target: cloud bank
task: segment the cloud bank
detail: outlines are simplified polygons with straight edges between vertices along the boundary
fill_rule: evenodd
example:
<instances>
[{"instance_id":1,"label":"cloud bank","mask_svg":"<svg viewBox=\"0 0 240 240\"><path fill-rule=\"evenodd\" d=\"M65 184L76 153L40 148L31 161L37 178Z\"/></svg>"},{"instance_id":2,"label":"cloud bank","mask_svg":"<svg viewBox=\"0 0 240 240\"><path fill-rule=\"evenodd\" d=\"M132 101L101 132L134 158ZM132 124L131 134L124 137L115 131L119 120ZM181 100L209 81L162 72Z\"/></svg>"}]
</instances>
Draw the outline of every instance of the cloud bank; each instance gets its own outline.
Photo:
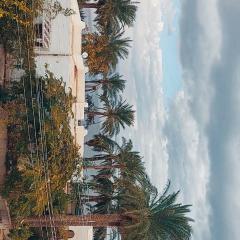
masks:
<instances>
[{"instance_id":1,"label":"cloud bank","mask_svg":"<svg viewBox=\"0 0 240 240\"><path fill-rule=\"evenodd\" d=\"M168 114L168 118L164 127L165 135L168 141L167 148L167 152L169 157L168 168L168 175L172 182L172 186L176 190L180 189L182 194L182 201L185 203L190 203L193 205L192 209L191 216L195 221L194 226L194 239L207 239L210 233L209 224L209 210L210 208L207 195L208 193L209 169L209 161L206 137L201 132L197 122L192 115L191 109L189 105L189 100L182 90L177 96L171 107L171 108Z\"/></svg>"},{"instance_id":2,"label":"cloud bank","mask_svg":"<svg viewBox=\"0 0 240 240\"><path fill-rule=\"evenodd\" d=\"M136 147L144 155L147 169L155 185L161 188L166 182L167 178L171 178L174 189L181 189L181 197L184 202L193 204L191 216L196 220L193 226L193 240L238 240L240 233L239 223L240 209L239 197L240 199L240 175L238 171L240 167L240 158L238 152L240 145L240 130L239 126L240 118L240 46L239 42L240 32L238 25L240 14L240 5L238 0L181 0L180 36L180 60L182 68L182 88L167 110L163 104L164 95L163 88L162 51L160 47L160 33L163 25L162 18L165 13L165 24L171 33L175 10L171 0L147 0L140 3L136 24L128 33L134 41L129 59L120 66L120 72L126 74L128 81L126 96L130 103L134 105L137 111L136 124L133 130L127 129L127 135L132 138Z\"/></svg>"},{"instance_id":3,"label":"cloud bank","mask_svg":"<svg viewBox=\"0 0 240 240\"><path fill-rule=\"evenodd\" d=\"M151 177L154 184L160 189L164 187L168 178L172 179L172 187L177 190L181 188L181 197L184 202L193 204L192 216L196 221L195 225L201 226L200 228L194 227L194 239L201 239L209 234L209 224L208 220L209 210L209 205L207 197L207 189L209 177L209 163L207 147L207 140L202 133L196 120L193 116L191 109L189 95L184 93L187 89L179 93L169 110L165 109L164 102L162 58L162 51L160 47L160 39L163 23L163 13L166 20L164 24L169 30L173 29L173 22L176 11L171 0L160 1L156 0L142 1L139 7L136 23L133 29L129 30L128 34L133 39L133 43L130 55L127 61L120 66L120 72L127 74L128 82L127 88L125 93L129 102L135 106L136 112L136 123L134 129L127 129L125 136L132 138L136 147L143 154L148 172Z\"/></svg>"},{"instance_id":4,"label":"cloud bank","mask_svg":"<svg viewBox=\"0 0 240 240\"><path fill-rule=\"evenodd\" d=\"M240 140L240 130L238 126L240 118L239 102L240 74L239 67L240 61L240 46L238 43L240 36L240 31L237 27L237 23L240 15L240 6L238 1L234 0L229 1L221 0L209 0L208 2L200 0L193 1L186 0L182 2L182 16L180 24L181 38L181 60L183 71L184 89L190 114L196 123L200 138L198 150L200 155L196 164L203 163L199 171L199 182L202 177L201 183L205 185L202 193L206 196L204 205L206 210L209 214L205 215L205 222L208 218L210 229L196 223L194 239L220 240L231 239L236 240L239 238L240 230L238 226L240 211L240 205L238 200L240 196L240 192L238 187L240 183L240 178L237 172L240 166L239 156L238 152ZM193 208L200 210L203 206L200 200ZM193 151L194 147L190 145L187 146ZM187 131L182 135L187 138ZM192 190L187 190L185 196ZM195 188L194 181L191 188ZM205 170L201 172L202 166Z\"/></svg>"},{"instance_id":5,"label":"cloud bank","mask_svg":"<svg viewBox=\"0 0 240 240\"><path fill-rule=\"evenodd\" d=\"M160 34L163 26L160 1L156 0L151 0L147 1L142 1L139 6L136 22L133 28L126 34L133 39L132 46L128 60L123 62L120 66L120 72L127 76L128 82L125 94L129 102L134 105L136 112L136 122L133 129L128 129L124 134L133 139L134 144L144 157L146 167L155 185L161 188L165 186L167 180L168 164L167 166L168 157L166 151L166 140L163 136L162 132L165 119L165 108L163 104L163 95L162 82L163 78L162 65L162 51L160 47Z\"/></svg>"}]
</instances>

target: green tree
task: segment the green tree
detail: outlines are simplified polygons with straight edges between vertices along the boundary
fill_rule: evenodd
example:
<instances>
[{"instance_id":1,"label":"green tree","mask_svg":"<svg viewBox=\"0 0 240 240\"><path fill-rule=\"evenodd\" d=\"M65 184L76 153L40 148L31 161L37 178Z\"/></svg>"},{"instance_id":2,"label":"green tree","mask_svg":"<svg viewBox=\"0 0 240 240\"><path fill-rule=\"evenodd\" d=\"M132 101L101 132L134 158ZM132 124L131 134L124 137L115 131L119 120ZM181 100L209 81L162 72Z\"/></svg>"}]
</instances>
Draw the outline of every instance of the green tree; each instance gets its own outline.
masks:
<instances>
[{"instance_id":1,"label":"green tree","mask_svg":"<svg viewBox=\"0 0 240 240\"><path fill-rule=\"evenodd\" d=\"M125 83L126 81L122 79L122 76L117 73L113 73L115 74L105 75L104 75L103 79L97 80L86 81L86 90L89 91L95 91L100 87L102 88L104 95L108 96L110 98L115 98L121 91L122 93L125 88Z\"/></svg>"},{"instance_id":2,"label":"green tree","mask_svg":"<svg viewBox=\"0 0 240 240\"><path fill-rule=\"evenodd\" d=\"M108 35L107 34L103 35L95 33L93 34L87 34L84 39L83 47L83 51L88 52L88 57L87 61L89 69L92 74L96 74L100 73L107 74L110 70L115 69L119 59L126 59L129 53L128 49L130 46L131 39L127 38L123 38L123 32L118 31Z\"/></svg>"},{"instance_id":3,"label":"green tree","mask_svg":"<svg viewBox=\"0 0 240 240\"><path fill-rule=\"evenodd\" d=\"M142 163L142 158L138 152L133 150L133 145L131 140L127 141L123 137L121 146L117 142L106 136L101 134L93 136L95 137L86 142L86 146L87 144L95 152L94 156L90 157L84 159L85 164L91 163L95 163L100 161L100 168L102 171L105 167L105 171L106 170L118 168L120 172L121 179L127 179L133 183L138 182L143 188L147 189L152 192L156 192L156 188L152 185L148 176L146 173L143 162ZM94 164L88 164L91 166L88 168L94 168ZM104 172L100 171L99 175L104 175ZM117 181L117 178L114 179Z\"/></svg>"},{"instance_id":4,"label":"green tree","mask_svg":"<svg viewBox=\"0 0 240 240\"><path fill-rule=\"evenodd\" d=\"M96 13L98 14L96 20L99 24L105 27L106 27L110 24L114 26L116 28L120 28L126 26L132 26L133 22L135 21L137 8L137 3L136 1L134 2L130 0L100 0L96 3L83 3L79 5L83 8L96 8Z\"/></svg>"},{"instance_id":5,"label":"green tree","mask_svg":"<svg viewBox=\"0 0 240 240\"><path fill-rule=\"evenodd\" d=\"M119 100L110 100L106 97L102 97L101 101L102 99L103 106L99 107L94 110L86 111L86 114L90 117L98 116L101 121L103 120L102 126L101 127L101 131L105 134L109 134L107 135L112 136L119 133L121 128L125 128L125 125L129 126L133 125L134 121L134 110L132 110L132 106L131 106L121 99Z\"/></svg>"},{"instance_id":6,"label":"green tree","mask_svg":"<svg viewBox=\"0 0 240 240\"><path fill-rule=\"evenodd\" d=\"M26 1L8 0L2 0L0 4L0 19L2 19L5 17L18 22L21 24L28 25L29 23L29 22L26 17L24 19L24 13L25 15L29 14L33 14L33 10L29 8L29 7Z\"/></svg>"},{"instance_id":7,"label":"green tree","mask_svg":"<svg viewBox=\"0 0 240 240\"><path fill-rule=\"evenodd\" d=\"M168 195L168 187L164 193L164 194L157 198L152 200L149 205L152 215L150 227L149 233L150 232L151 239L156 239L156 237L161 238L165 238L169 237L171 239L175 239L176 237L180 239L190 239L191 234L192 230L190 224L194 220L186 216L190 211L191 205L183 205L176 202L177 198L179 194L179 191Z\"/></svg>"},{"instance_id":8,"label":"green tree","mask_svg":"<svg viewBox=\"0 0 240 240\"><path fill-rule=\"evenodd\" d=\"M106 169L118 169L120 173L121 179L127 179L133 183L137 182L142 185L147 186L147 181L151 185L149 180L146 176L145 168L143 163L142 158L139 154L139 152L133 151L133 145L131 140L127 140L124 138L122 138L122 144L120 145L116 142L112 141L106 137L102 137L102 135L96 135L95 138L96 139L102 138L103 142L105 139L101 148L95 149L102 152L101 153L89 158L84 159L85 164L84 169L93 169L97 170ZM101 163L96 164L92 165L86 164L89 162L98 161L101 160Z\"/></svg>"},{"instance_id":9,"label":"green tree","mask_svg":"<svg viewBox=\"0 0 240 240\"><path fill-rule=\"evenodd\" d=\"M16 98L2 106L8 112L9 116L8 120L9 130L8 134L10 143L9 148L8 159L13 165L11 170L7 179L12 179L10 187L6 185L5 194L10 204L11 214L15 216L40 215L49 207L49 201L53 202L53 208L50 213L55 212L61 213L65 208L67 201L67 197L63 192L66 182L70 180L77 166L81 161L79 154L79 148L75 143L70 128L70 122L73 116L72 111L72 103L75 101L70 91L66 91L65 85L61 79L55 78L53 74L47 71L45 77L35 79L34 74L30 80L27 75L21 80L25 82L23 90L23 83L21 82L14 85L10 92Z\"/></svg>"},{"instance_id":10,"label":"green tree","mask_svg":"<svg viewBox=\"0 0 240 240\"><path fill-rule=\"evenodd\" d=\"M113 140L107 136L103 134L96 134L98 135L94 135L94 137L86 142L84 143L87 145L92 148L93 151L100 152L111 152L109 153L113 152L118 144ZM95 157L93 157L93 161L95 161ZM104 159L105 158L101 158L100 160Z\"/></svg>"},{"instance_id":11,"label":"green tree","mask_svg":"<svg viewBox=\"0 0 240 240\"><path fill-rule=\"evenodd\" d=\"M166 239L173 240L177 239L182 240L186 240L190 239L192 231L190 224L193 220L187 216L190 211L190 205L185 205L176 202L179 192L168 194L168 187L161 196L155 195L153 196L138 186L128 183L120 196L119 205L116 213L106 214L95 214L80 216L56 216L55 223L59 226L66 224L71 224L72 226L91 225L95 227L118 227L119 231L124 239L131 240L131 239L156 240ZM40 226L40 220L43 225L49 225L49 219L45 219L42 217L38 219L30 217L23 220L23 222L32 226Z\"/></svg>"},{"instance_id":12,"label":"green tree","mask_svg":"<svg viewBox=\"0 0 240 240\"><path fill-rule=\"evenodd\" d=\"M29 238L30 236L31 238L32 233L29 229L28 227L24 226L14 229L11 229L8 235L9 238L13 240L25 240Z\"/></svg>"},{"instance_id":13,"label":"green tree","mask_svg":"<svg viewBox=\"0 0 240 240\"><path fill-rule=\"evenodd\" d=\"M98 54L103 57L104 61L109 64L110 68L115 69L118 63L119 59L123 59L122 60L126 59L129 53L128 49L130 46L130 42L132 41L128 38L122 38L124 33L119 31L111 34L108 38L108 43L106 47Z\"/></svg>"}]
</instances>

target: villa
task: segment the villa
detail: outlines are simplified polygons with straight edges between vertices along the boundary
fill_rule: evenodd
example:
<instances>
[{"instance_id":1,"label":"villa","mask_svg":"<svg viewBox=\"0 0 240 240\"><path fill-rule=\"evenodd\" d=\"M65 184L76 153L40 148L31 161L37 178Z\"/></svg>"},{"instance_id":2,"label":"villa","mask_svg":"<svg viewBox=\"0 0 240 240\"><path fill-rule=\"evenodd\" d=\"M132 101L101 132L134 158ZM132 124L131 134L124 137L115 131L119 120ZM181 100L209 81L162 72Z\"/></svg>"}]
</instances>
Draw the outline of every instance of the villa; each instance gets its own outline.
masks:
<instances>
[{"instance_id":1,"label":"villa","mask_svg":"<svg viewBox=\"0 0 240 240\"><path fill-rule=\"evenodd\" d=\"M77 99L73 106L74 119L71 125L72 132L76 142L76 144L80 146L80 154L83 155L84 136L85 136L87 132L83 125L84 121L84 109L87 105L85 101L85 77L86 67L84 67L81 48L81 39L82 31L85 27L85 23L81 21L77 0L61 0L60 2L62 7L70 9L75 13L69 16L65 16L62 14L58 14L53 20L48 12L46 12L40 17L36 19L35 26L37 34L37 38L35 44L37 74L41 76L44 75L46 70L45 65L47 64L49 70L58 78L62 78L65 83L67 88L71 88L73 96Z\"/></svg>"},{"instance_id":2,"label":"villa","mask_svg":"<svg viewBox=\"0 0 240 240\"><path fill-rule=\"evenodd\" d=\"M74 116L70 124L73 137L74 135L75 144L79 146L79 154L83 157L84 149L84 138L87 133L85 126L84 112L87 105L85 101L85 74L89 71L84 64L82 52L82 33L92 31L86 27L85 22L82 22L77 0L58 0L62 8L71 10L73 12L67 16L62 12L55 14L51 11L55 10L49 7L48 0L46 0L46 7L41 16L37 17L34 22L35 36L35 54L36 72L38 76L44 76L46 72L46 66L49 71L53 73L56 78L61 78L66 85L66 89L71 89L72 94L76 99L72 108ZM7 65L12 65L12 59L2 51L4 50L0 45L0 54L6 57L0 59L0 66L5 66L0 68L0 85L9 84L14 80L18 80L25 74L22 69L13 68ZM81 227L79 226L67 226L72 240L93 240L93 226L87 226ZM3 184L3 180L5 176L4 165L5 167L6 135L6 125L2 120L3 114L0 114L0 124L2 129L0 138L0 148L5 150L0 155L0 163L2 167L2 172L0 175L0 184ZM0 198L0 230L6 230L12 227L8 209L4 200ZM67 214L74 214L73 206L69 206ZM0 231L0 240L1 238L2 231ZM85 21L90 22L90 18ZM68 189L68 183L65 188Z\"/></svg>"},{"instance_id":3,"label":"villa","mask_svg":"<svg viewBox=\"0 0 240 240\"><path fill-rule=\"evenodd\" d=\"M46 67L47 63L48 70L52 72L56 77L61 78L66 83L66 87L71 89L73 96L77 99L73 106L74 118L71 123L71 130L75 140L75 142L80 148L80 155L83 156L84 147L84 138L87 133L87 131L84 126L84 110L87 105L85 101L85 74L87 70L83 62L81 44L82 32L85 28L85 23L81 19L79 10L77 0L59 0L62 7L66 9L70 9L75 12L69 16L64 16L64 14L59 13L53 18L51 17L51 13L47 10L39 17L35 20L36 38L35 44L36 62L36 70L38 75L41 76L45 75ZM77 227L69 226L69 231L74 232L72 240L91 240L93 237L93 228L89 226L81 227Z\"/></svg>"}]
</instances>

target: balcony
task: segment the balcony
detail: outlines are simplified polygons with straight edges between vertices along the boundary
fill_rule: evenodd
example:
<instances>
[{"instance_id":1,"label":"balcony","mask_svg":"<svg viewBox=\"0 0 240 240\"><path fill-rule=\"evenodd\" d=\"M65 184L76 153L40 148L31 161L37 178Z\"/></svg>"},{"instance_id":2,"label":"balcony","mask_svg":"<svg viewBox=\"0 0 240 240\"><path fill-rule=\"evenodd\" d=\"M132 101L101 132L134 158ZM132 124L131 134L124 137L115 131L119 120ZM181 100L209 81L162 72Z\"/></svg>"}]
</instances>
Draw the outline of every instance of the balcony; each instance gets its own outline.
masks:
<instances>
[{"instance_id":1,"label":"balcony","mask_svg":"<svg viewBox=\"0 0 240 240\"><path fill-rule=\"evenodd\" d=\"M51 36L51 15L49 11L44 11L42 15L35 19L35 43L36 51L47 50L48 50L50 46Z\"/></svg>"}]
</instances>

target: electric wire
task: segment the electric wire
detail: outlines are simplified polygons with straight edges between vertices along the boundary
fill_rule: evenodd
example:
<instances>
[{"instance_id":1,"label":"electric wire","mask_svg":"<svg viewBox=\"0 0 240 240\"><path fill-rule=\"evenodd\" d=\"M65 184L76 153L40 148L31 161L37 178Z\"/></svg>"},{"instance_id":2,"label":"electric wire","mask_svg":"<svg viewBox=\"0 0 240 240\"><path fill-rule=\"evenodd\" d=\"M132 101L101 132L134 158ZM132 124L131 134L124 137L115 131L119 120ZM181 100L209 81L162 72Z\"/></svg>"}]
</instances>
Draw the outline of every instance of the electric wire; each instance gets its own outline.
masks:
<instances>
[{"instance_id":1,"label":"electric wire","mask_svg":"<svg viewBox=\"0 0 240 240\"><path fill-rule=\"evenodd\" d=\"M30 147L30 160L33 165L33 150L31 145L32 143L29 124L28 108L27 105L26 89L25 82L25 78L23 78L22 81L24 96L25 112L27 120L27 127L28 139ZM19 47L19 61L20 69L23 69L22 56L22 43L20 35L20 31L19 22L17 21L16 20L17 24L18 41ZM16 5L16 14L19 18L19 15L18 10ZM42 226L40 227L41 231L42 239L43 237L43 233ZM34 178L35 180L35 175Z\"/></svg>"},{"instance_id":2,"label":"electric wire","mask_svg":"<svg viewBox=\"0 0 240 240\"><path fill-rule=\"evenodd\" d=\"M28 67L29 81L30 87L31 105L33 119L33 123L35 140L36 148L36 152L38 164L39 164L40 157L39 154L40 154L38 148L39 143L38 142L36 126L36 121L34 105L33 90L33 82L32 82L34 78L32 75L32 72L30 60L30 52L29 48L32 47L30 41L29 37L30 38L32 37L32 41L33 40L35 36L33 36L34 23L33 24L32 29L29 29L32 34L32 36L30 36L29 35L28 30L26 31L27 47L27 55ZM56 239L56 231L53 227L52 237L55 239ZM52 225L51 222L52 222L51 217L51 213L50 216L50 224ZM33 2L31 2L31 5L33 11ZM41 126L41 119L39 119L39 122ZM40 135L42 135L41 131L40 130ZM48 205L49 203L49 197L48 199ZM52 229L52 227L51 226L51 231ZM25 16L26 18L26 13ZM48 190L47 193L48 195ZM44 194L43 192L42 194Z\"/></svg>"}]
</instances>

